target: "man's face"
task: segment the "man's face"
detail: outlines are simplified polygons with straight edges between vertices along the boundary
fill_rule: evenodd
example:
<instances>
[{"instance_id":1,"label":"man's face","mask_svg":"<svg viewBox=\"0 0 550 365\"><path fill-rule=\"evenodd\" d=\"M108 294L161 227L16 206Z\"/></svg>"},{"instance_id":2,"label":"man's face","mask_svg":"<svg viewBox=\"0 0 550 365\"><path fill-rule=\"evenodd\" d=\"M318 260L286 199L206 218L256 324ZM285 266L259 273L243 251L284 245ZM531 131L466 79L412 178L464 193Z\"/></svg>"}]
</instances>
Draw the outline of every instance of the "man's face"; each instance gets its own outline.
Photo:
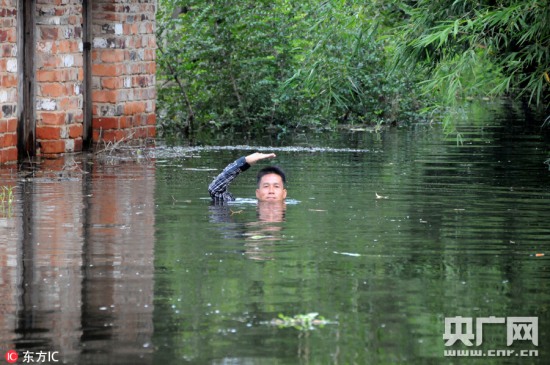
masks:
<instances>
[{"instance_id":1,"label":"man's face","mask_svg":"<svg viewBox=\"0 0 550 365\"><path fill-rule=\"evenodd\" d=\"M256 191L256 196L259 201L282 201L286 198L287 192L284 186L281 176L274 173L270 173L263 176L260 181L259 185Z\"/></svg>"}]
</instances>

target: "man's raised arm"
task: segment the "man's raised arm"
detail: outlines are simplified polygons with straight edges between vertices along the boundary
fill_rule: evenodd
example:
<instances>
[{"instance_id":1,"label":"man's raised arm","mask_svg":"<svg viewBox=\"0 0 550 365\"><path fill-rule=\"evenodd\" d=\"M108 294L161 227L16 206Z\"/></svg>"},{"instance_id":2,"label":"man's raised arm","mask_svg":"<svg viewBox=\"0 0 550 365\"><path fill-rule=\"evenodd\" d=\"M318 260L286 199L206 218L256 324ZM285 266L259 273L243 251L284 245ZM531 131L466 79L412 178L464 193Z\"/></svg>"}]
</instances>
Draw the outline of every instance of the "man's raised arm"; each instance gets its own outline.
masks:
<instances>
[{"instance_id":1,"label":"man's raised arm","mask_svg":"<svg viewBox=\"0 0 550 365\"><path fill-rule=\"evenodd\" d=\"M276 157L275 153L259 153L257 152L246 156L241 157L227 166L211 183L208 188L210 196L216 201L230 201L235 200L233 196L228 190L229 185L240 173L245 171L252 165L261 160Z\"/></svg>"}]
</instances>

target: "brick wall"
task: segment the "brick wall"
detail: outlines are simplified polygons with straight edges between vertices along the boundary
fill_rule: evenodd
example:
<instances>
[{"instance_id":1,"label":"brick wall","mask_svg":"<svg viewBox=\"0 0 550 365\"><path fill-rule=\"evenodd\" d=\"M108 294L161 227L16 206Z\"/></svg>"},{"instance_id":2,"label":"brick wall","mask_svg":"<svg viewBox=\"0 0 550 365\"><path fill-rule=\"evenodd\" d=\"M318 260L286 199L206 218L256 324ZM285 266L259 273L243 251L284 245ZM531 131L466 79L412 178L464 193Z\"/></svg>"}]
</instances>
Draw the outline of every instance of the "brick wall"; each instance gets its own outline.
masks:
<instances>
[{"instance_id":1,"label":"brick wall","mask_svg":"<svg viewBox=\"0 0 550 365\"><path fill-rule=\"evenodd\" d=\"M35 36L36 40L35 57L36 119L36 138L39 148L38 153L47 155L78 151L82 151L83 109L83 97L82 93L83 79L82 27L83 19L81 1L77 0L60 1L42 0L36 0L36 25Z\"/></svg>"},{"instance_id":2,"label":"brick wall","mask_svg":"<svg viewBox=\"0 0 550 365\"><path fill-rule=\"evenodd\" d=\"M92 142L151 138L155 136L155 51L156 47L155 32L156 0L92 0L91 5L91 66L91 84ZM81 151L83 147L84 125L85 84L83 28L83 0L36 0L34 14L34 81L35 113L35 132L38 154L47 155ZM22 50L18 50L17 39L18 0L0 0L0 164L17 161L17 127L19 93L18 82L22 70L18 70L18 57L22 57Z\"/></svg>"},{"instance_id":3,"label":"brick wall","mask_svg":"<svg viewBox=\"0 0 550 365\"><path fill-rule=\"evenodd\" d=\"M155 0L130 1L126 0L95 0L92 7L93 27L92 61L93 89L92 95L93 111L93 141L112 141L130 137L137 138L155 137L155 71L156 67L155 60L156 39L154 30L155 24Z\"/></svg>"},{"instance_id":4,"label":"brick wall","mask_svg":"<svg viewBox=\"0 0 550 365\"><path fill-rule=\"evenodd\" d=\"M17 137L16 133L17 127L17 117L16 113L17 105L17 46L16 42L17 38L16 26L17 20L17 0L0 0L0 164L11 162L17 160Z\"/></svg>"}]
</instances>

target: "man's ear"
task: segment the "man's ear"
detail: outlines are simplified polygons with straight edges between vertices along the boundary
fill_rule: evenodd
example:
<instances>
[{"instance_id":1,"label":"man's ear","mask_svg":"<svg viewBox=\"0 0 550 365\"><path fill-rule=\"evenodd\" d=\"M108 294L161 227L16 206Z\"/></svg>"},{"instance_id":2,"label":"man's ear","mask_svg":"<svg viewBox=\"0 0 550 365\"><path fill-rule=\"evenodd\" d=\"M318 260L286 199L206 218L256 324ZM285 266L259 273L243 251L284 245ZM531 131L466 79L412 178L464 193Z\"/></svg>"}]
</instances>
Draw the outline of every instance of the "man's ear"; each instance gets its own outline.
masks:
<instances>
[{"instance_id":1,"label":"man's ear","mask_svg":"<svg viewBox=\"0 0 550 365\"><path fill-rule=\"evenodd\" d=\"M256 189L256 198L259 199L259 189Z\"/></svg>"},{"instance_id":2,"label":"man's ear","mask_svg":"<svg viewBox=\"0 0 550 365\"><path fill-rule=\"evenodd\" d=\"M283 199L285 199L287 195L287 190L285 189L283 189Z\"/></svg>"}]
</instances>

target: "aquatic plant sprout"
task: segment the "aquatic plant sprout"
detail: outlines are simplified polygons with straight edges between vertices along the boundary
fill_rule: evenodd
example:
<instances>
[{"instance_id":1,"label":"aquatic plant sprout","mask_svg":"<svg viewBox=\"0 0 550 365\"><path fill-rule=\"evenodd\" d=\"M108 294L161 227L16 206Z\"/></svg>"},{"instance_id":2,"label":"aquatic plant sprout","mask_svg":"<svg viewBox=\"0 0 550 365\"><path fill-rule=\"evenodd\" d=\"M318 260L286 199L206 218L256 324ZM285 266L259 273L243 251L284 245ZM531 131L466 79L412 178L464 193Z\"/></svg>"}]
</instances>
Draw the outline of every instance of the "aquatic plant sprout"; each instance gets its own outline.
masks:
<instances>
[{"instance_id":1,"label":"aquatic plant sprout","mask_svg":"<svg viewBox=\"0 0 550 365\"><path fill-rule=\"evenodd\" d=\"M13 186L11 187L5 186L1 186L0 189L0 212L4 212L6 203L7 203L8 215L8 217L11 217L11 213L12 205L14 198L13 192L14 188Z\"/></svg>"},{"instance_id":2,"label":"aquatic plant sprout","mask_svg":"<svg viewBox=\"0 0 550 365\"><path fill-rule=\"evenodd\" d=\"M13 187L3 186L1 187L0 196L0 201L3 205L6 201L9 204L11 204L13 200Z\"/></svg>"}]
</instances>

